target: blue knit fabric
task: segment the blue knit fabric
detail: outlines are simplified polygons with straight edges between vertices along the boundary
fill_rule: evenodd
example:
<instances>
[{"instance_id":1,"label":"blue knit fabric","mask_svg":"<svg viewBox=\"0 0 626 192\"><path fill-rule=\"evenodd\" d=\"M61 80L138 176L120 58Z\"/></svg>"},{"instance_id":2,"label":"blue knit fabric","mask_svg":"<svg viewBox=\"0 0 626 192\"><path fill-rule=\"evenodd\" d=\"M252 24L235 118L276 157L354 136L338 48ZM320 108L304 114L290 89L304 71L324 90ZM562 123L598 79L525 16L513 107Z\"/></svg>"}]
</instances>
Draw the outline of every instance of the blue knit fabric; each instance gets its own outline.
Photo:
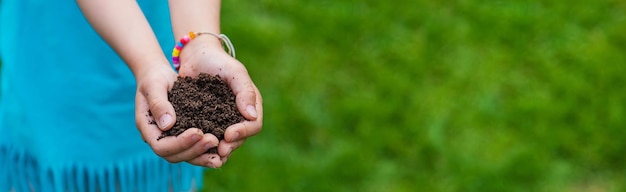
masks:
<instances>
[{"instance_id":1,"label":"blue knit fabric","mask_svg":"<svg viewBox=\"0 0 626 192\"><path fill-rule=\"evenodd\" d=\"M202 183L202 169L188 164L171 164L155 155L141 137L135 126L134 115L135 82L131 72L110 47L98 36L85 19L74 1L24 0L2 0L0 7L0 57L2 61L0 103L0 192L12 189L16 191L76 191L188 191L192 186L191 180L195 178L196 188ZM167 0L138 0L161 44L168 48L173 42Z\"/></svg>"}]
</instances>

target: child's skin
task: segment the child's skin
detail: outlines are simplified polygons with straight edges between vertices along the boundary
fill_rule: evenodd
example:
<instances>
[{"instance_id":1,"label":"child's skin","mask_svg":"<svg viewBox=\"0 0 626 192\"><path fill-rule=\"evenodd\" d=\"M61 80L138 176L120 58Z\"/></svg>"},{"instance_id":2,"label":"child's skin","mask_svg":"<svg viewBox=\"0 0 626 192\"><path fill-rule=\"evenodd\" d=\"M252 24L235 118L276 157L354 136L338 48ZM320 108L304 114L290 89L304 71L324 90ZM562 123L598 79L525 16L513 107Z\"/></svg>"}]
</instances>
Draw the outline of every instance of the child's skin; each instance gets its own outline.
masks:
<instances>
[{"instance_id":1,"label":"child's skin","mask_svg":"<svg viewBox=\"0 0 626 192\"><path fill-rule=\"evenodd\" d=\"M177 137L167 137L157 141L162 131L170 129L174 124L176 117L173 107L167 99L167 92L172 86L177 76L169 64L168 57L162 53L161 48L152 30L135 0L76 0L87 19L96 30L128 65L134 75L137 85L135 108L136 124L143 138L150 146L156 154L171 162L187 162L194 165L217 168L222 166L229 158L232 151L239 147L247 138L261 132L263 115L261 94L251 79L244 65L224 51L218 38L210 35L200 35L186 45L180 55L181 67L178 75L194 77L201 73L217 74L225 80L234 91L238 108L247 121L230 126L225 133L225 140L220 142L213 134L204 134L197 128L189 129ZM220 10L221 2L217 0L170 0L169 4L173 30L176 41L189 32L203 32L220 33ZM147 118L148 111L151 111L158 125L149 124ZM218 146L218 154L206 154L207 149Z\"/></svg>"}]
</instances>

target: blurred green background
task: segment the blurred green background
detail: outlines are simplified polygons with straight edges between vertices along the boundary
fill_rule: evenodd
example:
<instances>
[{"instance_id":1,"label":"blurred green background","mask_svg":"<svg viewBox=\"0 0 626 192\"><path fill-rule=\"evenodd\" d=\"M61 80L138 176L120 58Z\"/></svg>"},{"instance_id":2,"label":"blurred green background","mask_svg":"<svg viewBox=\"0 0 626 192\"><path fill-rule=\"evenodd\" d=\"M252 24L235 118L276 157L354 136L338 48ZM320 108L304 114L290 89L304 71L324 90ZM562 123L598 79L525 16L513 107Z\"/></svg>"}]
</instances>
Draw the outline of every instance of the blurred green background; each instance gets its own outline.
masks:
<instances>
[{"instance_id":1,"label":"blurred green background","mask_svg":"<svg viewBox=\"0 0 626 192\"><path fill-rule=\"evenodd\" d=\"M238 58L245 64L264 97L264 130L257 136L251 138L235 153L224 167L205 172L204 191L626 191L626 110L626 2L617 0L584 1L470 0L437 1L433 0L357 1L228 0L223 2L222 31L230 36L237 48Z\"/></svg>"},{"instance_id":2,"label":"blurred green background","mask_svg":"<svg viewBox=\"0 0 626 192\"><path fill-rule=\"evenodd\" d=\"M624 1L547 0L543 1L460 0L444 1L427 0L357 1L223 0L222 31L230 36L236 46L238 58L247 65L264 98L264 130L238 150L223 168L206 172L205 191L625 191L626 95L626 22Z\"/></svg>"}]
</instances>

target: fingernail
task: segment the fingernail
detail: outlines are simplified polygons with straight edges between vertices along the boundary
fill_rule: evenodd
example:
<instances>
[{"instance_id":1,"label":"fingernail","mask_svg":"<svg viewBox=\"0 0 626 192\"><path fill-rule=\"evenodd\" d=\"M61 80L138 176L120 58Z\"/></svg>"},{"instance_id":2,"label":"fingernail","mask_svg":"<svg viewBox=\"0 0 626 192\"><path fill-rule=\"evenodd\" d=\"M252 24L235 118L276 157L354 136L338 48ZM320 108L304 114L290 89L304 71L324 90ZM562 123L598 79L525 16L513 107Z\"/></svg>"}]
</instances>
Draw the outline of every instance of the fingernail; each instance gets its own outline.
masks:
<instances>
[{"instance_id":1,"label":"fingernail","mask_svg":"<svg viewBox=\"0 0 626 192\"><path fill-rule=\"evenodd\" d=\"M196 142L197 141L201 138L200 137L199 135L193 135L192 137L192 141Z\"/></svg>"},{"instance_id":2,"label":"fingernail","mask_svg":"<svg viewBox=\"0 0 626 192\"><path fill-rule=\"evenodd\" d=\"M248 105L246 108L247 113L251 116L255 118L257 117L257 115L255 107L252 105Z\"/></svg>"},{"instance_id":3,"label":"fingernail","mask_svg":"<svg viewBox=\"0 0 626 192\"><path fill-rule=\"evenodd\" d=\"M216 146L211 143L208 143L204 145L205 150L208 150Z\"/></svg>"},{"instance_id":4,"label":"fingernail","mask_svg":"<svg viewBox=\"0 0 626 192\"><path fill-rule=\"evenodd\" d=\"M166 128L166 127L171 123L172 119L171 115L167 114L164 114L166 115L161 116L158 122L159 128L162 129Z\"/></svg>"}]
</instances>

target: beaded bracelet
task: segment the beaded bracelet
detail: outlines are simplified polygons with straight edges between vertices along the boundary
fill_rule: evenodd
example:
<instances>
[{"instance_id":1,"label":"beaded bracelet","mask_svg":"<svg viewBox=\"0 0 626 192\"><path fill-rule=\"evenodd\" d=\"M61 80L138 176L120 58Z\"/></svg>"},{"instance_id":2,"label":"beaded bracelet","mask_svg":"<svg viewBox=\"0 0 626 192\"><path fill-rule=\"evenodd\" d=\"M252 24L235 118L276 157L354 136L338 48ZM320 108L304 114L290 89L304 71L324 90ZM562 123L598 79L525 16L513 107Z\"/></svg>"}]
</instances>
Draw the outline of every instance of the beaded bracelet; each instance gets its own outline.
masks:
<instances>
[{"instance_id":1,"label":"beaded bracelet","mask_svg":"<svg viewBox=\"0 0 626 192\"><path fill-rule=\"evenodd\" d=\"M235 58L235 52L234 47L231 42L229 38L224 34L220 34L218 35L213 33L207 32L189 32L189 34L182 37L179 41L175 46L172 52L172 59L174 66L178 72L180 65L180 53L185 45L190 41L196 37L204 34L211 35L216 37L221 40L220 41L224 43L226 47L229 54L230 55L234 58Z\"/></svg>"}]
</instances>

